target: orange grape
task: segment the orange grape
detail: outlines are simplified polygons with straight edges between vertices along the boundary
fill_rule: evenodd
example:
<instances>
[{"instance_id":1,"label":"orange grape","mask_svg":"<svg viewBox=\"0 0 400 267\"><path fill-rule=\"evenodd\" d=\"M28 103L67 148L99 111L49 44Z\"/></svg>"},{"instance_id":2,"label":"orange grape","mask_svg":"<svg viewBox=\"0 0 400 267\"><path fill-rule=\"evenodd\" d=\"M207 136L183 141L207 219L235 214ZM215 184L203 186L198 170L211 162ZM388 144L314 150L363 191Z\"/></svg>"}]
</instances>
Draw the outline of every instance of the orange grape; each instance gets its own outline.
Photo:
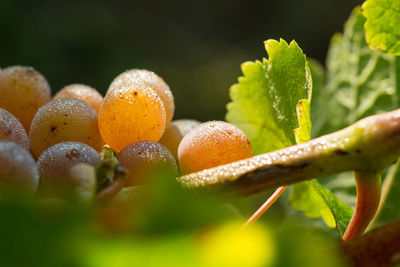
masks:
<instances>
[{"instance_id":1,"label":"orange grape","mask_svg":"<svg viewBox=\"0 0 400 267\"><path fill-rule=\"evenodd\" d=\"M175 158L177 158L178 148L179 144L184 136L191 130L200 124L200 122L196 120L192 120L185 119L181 120L176 120L171 122L167 129L164 133L159 142L163 145L173 154Z\"/></svg>"},{"instance_id":2,"label":"orange grape","mask_svg":"<svg viewBox=\"0 0 400 267\"><path fill-rule=\"evenodd\" d=\"M85 143L100 151L103 145L103 143L98 128L97 113L93 108L81 100L68 98L59 98L48 103L39 109L32 122L30 134L31 146L32 151L35 157L39 157L44 150L51 146L64 141L75 141Z\"/></svg>"},{"instance_id":3,"label":"orange grape","mask_svg":"<svg viewBox=\"0 0 400 267\"><path fill-rule=\"evenodd\" d=\"M29 134L31 121L39 108L50 100L51 94L50 86L44 76L31 67L17 66L7 67L0 72L0 107L2 107L14 115L21 123Z\"/></svg>"},{"instance_id":4,"label":"orange grape","mask_svg":"<svg viewBox=\"0 0 400 267\"><path fill-rule=\"evenodd\" d=\"M37 163L41 181L39 192L41 196L52 197L64 197L71 192L72 186L81 180L81 175L76 173L80 170L72 169L71 168L80 163L85 163L95 167L98 165L99 159L99 154L95 149L85 144L77 142L63 142L50 147L41 154ZM92 182L88 180L88 185L92 184ZM85 185L86 181L82 184Z\"/></svg>"},{"instance_id":5,"label":"orange grape","mask_svg":"<svg viewBox=\"0 0 400 267\"><path fill-rule=\"evenodd\" d=\"M133 69L124 72L115 78L111 84L108 91L124 86L128 86L132 84L142 83L146 86L154 90L160 97L163 102L164 106L166 110L166 126L170 123L173 117L175 108L173 95L169 87L163 79L153 72L147 70Z\"/></svg>"},{"instance_id":6,"label":"orange grape","mask_svg":"<svg viewBox=\"0 0 400 267\"><path fill-rule=\"evenodd\" d=\"M81 84L72 84L67 86L66 86L59 91L53 98L53 99L60 98L75 98L85 102L94 108L98 114L100 107L103 101L103 98L99 92L93 88L89 86Z\"/></svg>"},{"instance_id":7,"label":"orange grape","mask_svg":"<svg viewBox=\"0 0 400 267\"><path fill-rule=\"evenodd\" d=\"M199 125L184 136L178 148L178 157L180 168L183 173L190 173L240 160L246 158L251 157L253 153L248 139L243 131L231 124L221 121L210 121Z\"/></svg>"},{"instance_id":8,"label":"orange grape","mask_svg":"<svg viewBox=\"0 0 400 267\"><path fill-rule=\"evenodd\" d=\"M0 108L0 141L11 141L16 143L20 145L28 151L30 151L29 139L26 132L24 128L17 118L10 113L4 109Z\"/></svg>"},{"instance_id":9,"label":"orange grape","mask_svg":"<svg viewBox=\"0 0 400 267\"><path fill-rule=\"evenodd\" d=\"M5 141L0 141L0 194L25 194L29 196L33 196L37 189L39 184L39 178L37 166L31 154L24 148L13 142Z\"/></svg>"},{"instance_id":10,"label":"orange grape","mask_svg":"<svg viewBox=\"0 0 400 267\"><path fill-rule=\"evenodd\" d=\"M129 86L111 90L105 97L99 113L99 130L104 142L117 151L119 151L126 146L135 142L147 140L150 141L158 141L161 137L165 129L166 121L166 114L164 105L158 94L148 87L133 84Z\"/></svg>"},{"instance_id":11,"label":"orange grape","mask_svg":"<svg viewBox=\"0 0 400 267\"><path fill-rule=\"evenodd\" d=\"M125 167L128 171L126 186L130 186L148 182L147 179L151 176L151 172L161 169L171 170L177 172L177 165L175 159L167 148L158 143L150 141L141 141L129 145L122 149L118 155L118 159L121 165Z\"/></svg>"}]
</instances>

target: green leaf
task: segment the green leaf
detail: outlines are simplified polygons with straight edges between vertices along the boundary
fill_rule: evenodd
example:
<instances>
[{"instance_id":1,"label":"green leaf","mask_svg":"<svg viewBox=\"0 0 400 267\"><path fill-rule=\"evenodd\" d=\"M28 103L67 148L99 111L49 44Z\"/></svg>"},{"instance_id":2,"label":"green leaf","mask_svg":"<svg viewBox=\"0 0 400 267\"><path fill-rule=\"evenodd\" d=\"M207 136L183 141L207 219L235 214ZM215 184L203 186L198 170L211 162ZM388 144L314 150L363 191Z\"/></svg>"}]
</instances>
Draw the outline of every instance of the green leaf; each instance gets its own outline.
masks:
<instances>
[{"instance_id":1,"label":"green leaf","mask_svg":"<svg viewBox=\"0 0 400 267\"><path fill-rule=\"evenodd\" d=\"M316 180L309 181L316 191L324 200L327 204L333 215L336 223L336 225L341 237L343 235L351 218L353 211L349 206L338 198L327 188L322 185Z\"/></svg>"},{"instance_id":2,"label":"green leaf","mask_svg":"<svg viewBox=\"0 0 400 267\"><path fill-rule=\"evenodd\" d=\"M309 140L311 133L310 102L312 86L312 81L305 57L302 51L293 40L289 46L284 40L276 41L270 40L265 42L266 49L269 56L269 60L242 63L242 69L244 76L239 78L239 83L232 86L230 91L232 102L228 104L227 120L241 128L248 136L256 154L264 153ZM314 218L322 216L328 225L333 227L336 223L330 211L337 211L331 207L340 205L328 202L336 200L315 191L314 182L309 183L305 182L293 186L293 191L297 192L292 203L298 208ZM319 81L319 86L322 87L323 77ZM321 66L319 73L324 72ZM326 188L324 192L330 192Z\"/></svg>"},{"instance_id":3,"label":"green leaf","mask_svg":"<svg viewBox=\"0 0 400 267\"><path fill-rule=\"evenodd\" d=\"M330 228L334 228L336 225L335 220L329 208L314 188L311 181L306 181L293 185L291 193L289 200L291 205L296 209L304 212L307 217L313 218L317 218L322 217L325 222Z\"/></svg>"},{"instance_id":4,"label":"green leaf","mask_svg":"<svg viewBox=\"0 0 400 267\"><path fill-rule=\"evenodd\" d=\"M369 46L373 49L382 51L392 55L400 55L400 2L397 0L368 0L362 5L363 13L367 20L364 25L366 33L366 39Z\"/></svg>"},{"instance_id":5,"label":"green leaf","mask_svg":"<svg viewBox=\"0 0 400 267\"><path fill-rule=\"evenodd\" d=\"M303 99L310 99L311 93L311 78L308 67L306 65L306 59L302 51L295 41L292 41L289 46L282 38L280 41L270 40L266 41L265 45L269 58L261 61L247 62L241 65L244 76L239 78L239 83L232 86L230 90L230 94L232 102L227 105L228 112L226 116L226 120L236 125L246 133L252 145L255 154L263 153L278 149L295 144L295 138L293 130L299 126L297 119L296 110L297 103Z\"/></svg>"},{"instance_id":6,"label":"green leaf","mask_svg":"<svg viewBox=\"0 0 400 267\"><path fill-rule=\"evenodd\" d=\"M311 132L311 127L310 106L310 101L306 99L305 99L298 101L297 108L297 115L299 126L298 128L294 129L295 138L297 144L309 141L310 140Z\"/></svg>"},{"instance_id":7,"label":"green leaf","mask_svg":"<svg viewBox=\"0 0 400 267\"><path fill-rule=\"evenodd\" d=\"M352 12L348 20L345 25L343 34L335 34L332 38L327 58L327 85L317 98L312 99L315 105L322 107L312 116L316 119L312 123L318 127L315 133L317 136L341 129L362 118L371 115L395 109L399 106L400 100L398 96L400 91L400 62L399 57L392 56L378 51L371 50L368 46L365 39L365 34L363 26L366 20L358 6Z\"/></svg>"}]
</instances>

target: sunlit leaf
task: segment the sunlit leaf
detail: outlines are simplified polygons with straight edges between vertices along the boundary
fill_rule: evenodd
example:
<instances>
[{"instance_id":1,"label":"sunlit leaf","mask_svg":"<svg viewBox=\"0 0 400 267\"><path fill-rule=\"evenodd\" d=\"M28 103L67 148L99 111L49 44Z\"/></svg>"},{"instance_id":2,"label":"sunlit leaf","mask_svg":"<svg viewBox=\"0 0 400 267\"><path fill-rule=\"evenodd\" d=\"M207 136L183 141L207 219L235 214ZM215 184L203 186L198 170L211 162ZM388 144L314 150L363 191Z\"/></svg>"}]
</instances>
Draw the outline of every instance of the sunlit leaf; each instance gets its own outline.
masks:
<instances>
[{"instance_id":1,"label":"sunlit leaf","mask_svg":"<svg viewBox=\"0 0 400 267\"><path fill-rule=\"evenodd\" d=\"M400 102L399 94L400 90L400 58L377 51L371 50L368 46L365 39L365 34L363 26L366 20L361 13L360 7L356 7L352 12L348 20L345 25L343 34L335 34L332 38L327 57L326 86L313 101L320 108L313 113L313 124L317 126L317 130L316 135L326 134L343 128L366 116L392 110L398 107Z\"/></svg>"},{"instance_id":2,"label":"sunlit leaf","mask_svg":"<svg viewBox=\"0 0 400 267\"><path fill-rule=\"evenodd\" d=\"M368 44L373 49L382 51L392 55L400 55L400 1L396 0L366 0L362 7L363 13L367 20L365 24L366 38Z\"/></svg>"},{"instance_id":3,"label":"sunlit leaf","mask_svg":"<svg viewBox=\"0 0 400 267\"><path fill-rule=\"evenodd\" d=\"M263 59L263 61L247 62L242 64L242 69L244 76L239 78L239 82L231 87L230 92L232 102L227 105L228 112L226 116L227 121L231 122L241 128L247 135L252 145L255 154L263 153L278 149L295 144L295 137L293 131L299 126L296 111L296 107L299 101L303 99L309 99L311 94L311 79L305 56L296 42L292 41L289 46L282 38L280 42L273 40L269 40L264 43L268 54L268 59Z\"/></svg>"}]
</instances>

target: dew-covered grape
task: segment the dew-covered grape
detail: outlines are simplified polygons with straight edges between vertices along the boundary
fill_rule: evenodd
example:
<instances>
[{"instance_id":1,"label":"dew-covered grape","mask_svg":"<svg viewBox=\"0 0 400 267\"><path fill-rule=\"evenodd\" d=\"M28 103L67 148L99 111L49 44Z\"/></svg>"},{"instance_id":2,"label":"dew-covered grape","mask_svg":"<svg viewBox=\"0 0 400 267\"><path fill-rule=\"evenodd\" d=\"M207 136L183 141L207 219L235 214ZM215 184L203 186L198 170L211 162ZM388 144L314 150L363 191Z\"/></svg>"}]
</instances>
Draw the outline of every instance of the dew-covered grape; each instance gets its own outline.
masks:
<instances>
[{"instance_id":1,"label":"dew-covered grape","mask_svg":"<svg viewBox=\"0 0 400 267\"><path fill-rule=\"evenodd\" d=\"M200 121L194 120L183 119L181 120L176 120L171 122L167 129L164 133L159 142L163 145L173 154L175 158L177 158L178 146L184 136L191 130L197 126L200 125Z\"/></svg>"},{"instance_id":2,"label":"dew-covered grape","mask_svg":"<svg viewBox=\"0 0 400 267\"><path fill-rule=\"evenodd\" d=\"M68 141L73 141L85 143L100 151L103 145L103 143L98 128L97 113L93 108L84 102L77 99L65 98L59 98L48 103L39 109L32 122L30 134L31 146L32 152L38 158L42 152L49 147L58 143Z\"/></svg>"},{"instance_id":3,"label":"dew-covered grape","mask_svg":"<svg viewBox=\"0 0 400 267\"><path fill-rule=\"evenodd\" d=\"M151 176L151 172L163 169L177 172L177 165L175 159L168 149L158 143L149 141L140 141L132 144L122 149L118 155L118 159L121 165L125 167L128 170L126 186L141 184L149 182L145 180Z\"/></svg>"},{"instance_id":4,"label":"dew-covered grape","mask_svg":"<svg viewBox=\"0 0 400 267\"><path fill-rule=\"evenodd\" d=\"M66 86L59 91L53 98L53 99L62 98L75 98L80 100L83 101L91 106L98 112L103 101L103 98L98 91L91 87L86 85L80 84L72 84L67 86Z\"/></svg>"},{"instance_id":5,"label":"dew-covered grape","mask_svg":"<svg viewBox=\"0 0 400 267\"><path fill-rule=\"evenodd\" d=\"M96 191L96 172L94 167L88 164L84 163L80 163L71 167L69 172L70 186L70 199L76 202L81 203L91 203L95 197Z\"/></svg>"},{"instance_id":6,"label":"dew-covered grape","mask_svg":"<svg viewBox=\"0 0 400 267\"><path fill-rule=\"evenodd\" d=\"M170 123L173 117L175 108L174 99L173 95L169 87L163 79L153 72L146 70L137 69L133 69L124 72L115 78L111 84L108 91L110 91L116 88L120 88L124 86L129 86L133 84L144 83L145 86L149 87L155 91L160 97L163 102L166 112L166 126Z\"/></svg>"},{"instance_id":7,"label":"dew-covered grape","mask_svg":"<svg viewBox=\"0 0 400 267\"><path fill-rule=\"evenodd\" d=\"M31 121L39 108L50 100L51 94L50 86L44 76L31 67L17 66L7 67L0 72L0 106L8 111L18 118L18 119L24 127L27 132L29 133Z\"/></svg>"},{"instance_id":8,"label":"dew-covered grape","mask_svg":"<svg viewBox=\"0 0 400 267\"><path fill-rule=\"evenodd\" d=\"M25 195L33 196L37 189L39 184L39 178L37 166L31 154L24 148L14 142L4 141L0 141L0 194L13 194L15 193Z\"/></svg>"},{"instance_id":9,"label":"dew-covered grape","mask_svg":"<svg viewBox=\"0 0 400 267\"><path fill-rule=\"evenodd\" d=\"M140 85L132 85L127 87L123 87L110 91L105 97L99 113L99 130L104 142L117 151L119 151L126 146L135 142L147 140L152 141L157 141L161 138L166 126L166 114L164 105L158 94L154 92L151 88Z\"/></svg>"},{"instance_id":10,"label":"dew-covered grape","mask_svg":"<svg viewBox=\"0 0 400 267\"><path fill-rule=\"evenodd\" d=\"M20 145L28 151L30 150L29 139L26 132L24 128L17 118L9 112L4 109L0 108L0 141L11 141L16 143Z\"/></svg>"},{"instance_id":11,"label":"dew-covered grape","mask_svg":"<svg viewBox=\"0 0 400 267\"><path fill-rule=\"evenodd\" d=\"M180 168L183 173L189 173L194 172L247 158L252 156L252 149L249 141L244 132L232 124L220 121L210 121L199 125L184 136L178 148L178 157Z\"/></svg>"},{"instance_id":12,"label":"dew-covered grape","mask_svg":"<svg viewBox=\"0 0 400 267\"><path fill-rule=\"evenodd\" d=\"M98 165L99 159L99 154L95 149L85 144L77 142L63 142L50 147L40 155L37 163L41 180L40 191L40 196L53 197L65 197L66 195L70 195L72 181L77 180L79 181L80 177L76 172L81 170L72 170L73 177L76 177L71 180L71 167L80 163L85 163L94 167Z\"/></svg>"}]
</instances>

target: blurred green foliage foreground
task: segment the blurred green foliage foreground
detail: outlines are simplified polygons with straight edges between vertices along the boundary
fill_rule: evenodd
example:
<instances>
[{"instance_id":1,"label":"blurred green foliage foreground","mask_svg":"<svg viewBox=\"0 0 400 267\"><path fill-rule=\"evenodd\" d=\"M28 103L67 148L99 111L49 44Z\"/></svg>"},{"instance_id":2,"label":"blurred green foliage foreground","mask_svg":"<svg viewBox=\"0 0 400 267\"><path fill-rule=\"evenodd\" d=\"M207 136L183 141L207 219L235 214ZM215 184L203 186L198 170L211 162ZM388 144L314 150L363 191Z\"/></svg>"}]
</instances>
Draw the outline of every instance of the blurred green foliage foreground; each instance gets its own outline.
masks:
<instances>
[{"instance_id":1,"label":"blurred green foliage foreground","mask_svg":"<svg viewBox=\"0 0 400 267\"><path fill-rule=\"evenodd\" d=\"M0 212L2 216L0 223L0 266L105 266L109 267L124 266L300 266L342 266L330 252L331 243L324 238L325 234L302 226L298 221L279 219L280 215L268 225L256 224L244 230L240 228L244 221L239 211L226 200L213 195L201 194L181 189L172 177L159 177L158 182L141 188L135 188L125 191L116 199L104 205L89 209L82 206L72 206L58 200L46 200L31 204L3 199L0 204Z\"/></svg>"}]
</instances>

